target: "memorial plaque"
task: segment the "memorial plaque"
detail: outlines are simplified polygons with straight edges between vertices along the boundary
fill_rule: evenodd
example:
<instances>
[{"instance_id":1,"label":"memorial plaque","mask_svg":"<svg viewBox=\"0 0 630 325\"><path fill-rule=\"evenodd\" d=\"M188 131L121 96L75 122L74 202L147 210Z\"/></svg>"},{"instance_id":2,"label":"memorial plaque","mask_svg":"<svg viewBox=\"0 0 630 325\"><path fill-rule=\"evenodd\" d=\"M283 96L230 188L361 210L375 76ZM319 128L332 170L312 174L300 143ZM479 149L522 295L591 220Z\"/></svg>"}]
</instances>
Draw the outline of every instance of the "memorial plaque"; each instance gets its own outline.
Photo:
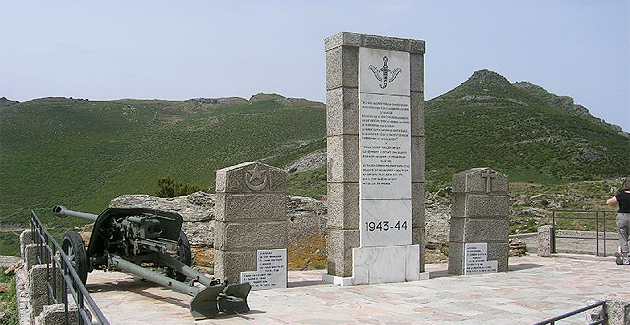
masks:
<instances>
[{"instance_id":1,"label":"memorial plaque","mask_svg":"<svg viewBox=\"0 0 630 325\"><path fill-rule=\"evenodd\" d=\"M360 64L359 69L359 111L360 127L359 131L360 193L360 239L361 247L404 245L411 245L411 196L411 123L409 71L409 53L405 52L360 48L359 53Z\"/></svg>"},{"instance_id":2,"label":"memorial plaque","mask_svg":"<svg viewBox=\"0 0 630 325\"><path fill-rule=\"evenodd\" d=\"M249 282L252 287L252 290L260 290L278 288L287 288L287 249L273 249L271 250L257 250L257 270L253 271L241 272L240 277L240 283Z\"/></svg>"},{"instance_id":3,"label":"memorial plaque","mask_svg":"<svg viewBox=\"0 0 630 325\"><path fill-rule=\"evenodd\" d=\"M391 96L360 93L360 119L361 123L360 138L361 154L360 158L361 198L366 199L411 199L411 169L410 108L410 98L405 96Z\"/></svg>"},{"instance_id":4,"label":"memorial plaque","mask_svg":"<svg viewBox=\"0 0 630 325\"><path fill-rule=\"evenodd\" d=\"M496 273L498 269L498 261L487 261L487 243L465 243L465 257L464 264L465 262L464 274L473 274L492 273Z\"/></svg>"}]
</instances>

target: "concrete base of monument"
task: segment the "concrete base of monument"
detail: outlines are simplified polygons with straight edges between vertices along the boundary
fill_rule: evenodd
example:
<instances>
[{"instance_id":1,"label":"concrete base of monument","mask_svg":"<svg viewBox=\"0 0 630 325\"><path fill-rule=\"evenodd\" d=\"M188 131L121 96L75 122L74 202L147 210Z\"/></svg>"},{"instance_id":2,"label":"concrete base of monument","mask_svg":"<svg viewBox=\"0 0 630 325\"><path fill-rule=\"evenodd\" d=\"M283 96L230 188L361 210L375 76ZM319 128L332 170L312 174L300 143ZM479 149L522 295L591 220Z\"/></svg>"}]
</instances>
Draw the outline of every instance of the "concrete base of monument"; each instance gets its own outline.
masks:
<instances>
[{"instance_id":1,"label":"concrete base of monument","mask_svg":"<svg viewBox=\"0 0 630 325\"><path fill-rule=\"evenodd\" d=\"M353 277L339 277L326 274L323 278L324 282L345 286L350 285L387 283L414 281L430 278L428 273L421 273L420 260L420 249L419 245L405 245L401 246L371 247L365 247L353 248Z\"/></svg>"},{"instance_id":2,"label":"concrete base of monument","mask_svg":"<svg viewBox=\"0 0 630 325\"><path fill-rule=\"evenodd\" d=\"M345 277L335 276L327 274L322 274L322 282L342 286L351 286L355 285L364 284L366 283L353 283L354 277ZM423 272L418 274L417 280L429 280L430 276L429 272ZM406 280L404 281L396 281L399 282L407 282Z\"/></svg>"},{"instance_id":3,"label":"concrete base of monument","mask_svg":"<svg viewBox=\"0 0 630 325\"><path fill-rule=\"evenodd\" d=\"M324 283L328 283L341 286L349 286L353 285L353 277L343 277L326 274L322 274L322 280Z\"/></svg>"}]
</instances>

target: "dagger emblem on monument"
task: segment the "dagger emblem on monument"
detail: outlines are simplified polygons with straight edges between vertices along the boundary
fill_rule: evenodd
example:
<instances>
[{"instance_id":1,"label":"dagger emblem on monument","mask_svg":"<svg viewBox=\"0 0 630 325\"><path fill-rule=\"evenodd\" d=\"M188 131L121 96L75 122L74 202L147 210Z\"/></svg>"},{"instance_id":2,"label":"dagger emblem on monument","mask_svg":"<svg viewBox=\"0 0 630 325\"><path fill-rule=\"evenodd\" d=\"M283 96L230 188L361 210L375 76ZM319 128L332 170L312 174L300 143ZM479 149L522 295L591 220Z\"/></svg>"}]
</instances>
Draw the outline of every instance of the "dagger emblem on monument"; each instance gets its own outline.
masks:
<instances>
[{"instance_id":1,"label":"dagger emblem on monument","mask_svg":"<svg viewBox=\"0 0 630 325\"><path fill-rule=\"evenodd\" d=\"M370 69L374 74L377 79L382 82L379 86L383 89L387 87L388 82L393 82L397 76L402 71L399 67L391 71L388 66L388 60L387 56L383 56L383 67L380 69L372 65L369 66Z\"/></svg>"}]
</instances>

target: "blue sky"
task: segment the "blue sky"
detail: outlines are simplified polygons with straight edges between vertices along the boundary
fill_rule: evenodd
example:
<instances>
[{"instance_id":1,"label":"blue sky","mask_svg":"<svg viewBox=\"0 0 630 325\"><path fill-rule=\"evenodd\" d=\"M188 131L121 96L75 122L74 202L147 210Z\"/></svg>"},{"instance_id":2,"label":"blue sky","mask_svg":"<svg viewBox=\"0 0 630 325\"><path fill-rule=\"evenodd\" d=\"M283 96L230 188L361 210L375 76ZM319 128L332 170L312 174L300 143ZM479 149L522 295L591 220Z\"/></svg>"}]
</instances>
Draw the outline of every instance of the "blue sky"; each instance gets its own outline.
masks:
<instances>
[{"instance_id":1,"label":"blue sky","mask_svg":"<svg viewBox=\"0 0 630 325\"><path fill-rule=\"evenodd\" d=\"M269 92L321 101L325 100L325 79L323 39L340 31L347 31L425 40L425 99L430 99L455 87L468 78L475 70L490 69L503 75L511 81L531 81L556 94L571 96L593 114L630 132L630 1L625 0L434 1L130 1L0 0L0 96L22 101L48 96L59 96L98 99L136 98L181 100L190 98L238 96L248 98L254 93Z\"/></svg>"}]
</instances>

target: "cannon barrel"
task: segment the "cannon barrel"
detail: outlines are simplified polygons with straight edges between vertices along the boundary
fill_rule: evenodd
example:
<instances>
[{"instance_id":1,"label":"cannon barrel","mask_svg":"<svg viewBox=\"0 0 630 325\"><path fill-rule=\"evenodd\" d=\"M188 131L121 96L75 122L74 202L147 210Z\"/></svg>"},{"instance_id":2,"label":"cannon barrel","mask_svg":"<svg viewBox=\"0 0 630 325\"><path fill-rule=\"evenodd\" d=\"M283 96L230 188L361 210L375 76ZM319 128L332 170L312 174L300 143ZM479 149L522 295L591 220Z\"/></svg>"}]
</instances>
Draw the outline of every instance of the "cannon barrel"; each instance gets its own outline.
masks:
<instances>
[{"instance_id":1,"label":"cannon barrel","mask_svg":"<svg viewBox=\"0 0 630 325\"><path fill-rule=\"evenodd\" d=\"M70 210L65 207L61 205L56 205L53 209L53 213L58 216L71 216L80 218L92 221L96 221L98 215L93 214L89 213L81 212Z\"/></svg>"}]
</instances>

